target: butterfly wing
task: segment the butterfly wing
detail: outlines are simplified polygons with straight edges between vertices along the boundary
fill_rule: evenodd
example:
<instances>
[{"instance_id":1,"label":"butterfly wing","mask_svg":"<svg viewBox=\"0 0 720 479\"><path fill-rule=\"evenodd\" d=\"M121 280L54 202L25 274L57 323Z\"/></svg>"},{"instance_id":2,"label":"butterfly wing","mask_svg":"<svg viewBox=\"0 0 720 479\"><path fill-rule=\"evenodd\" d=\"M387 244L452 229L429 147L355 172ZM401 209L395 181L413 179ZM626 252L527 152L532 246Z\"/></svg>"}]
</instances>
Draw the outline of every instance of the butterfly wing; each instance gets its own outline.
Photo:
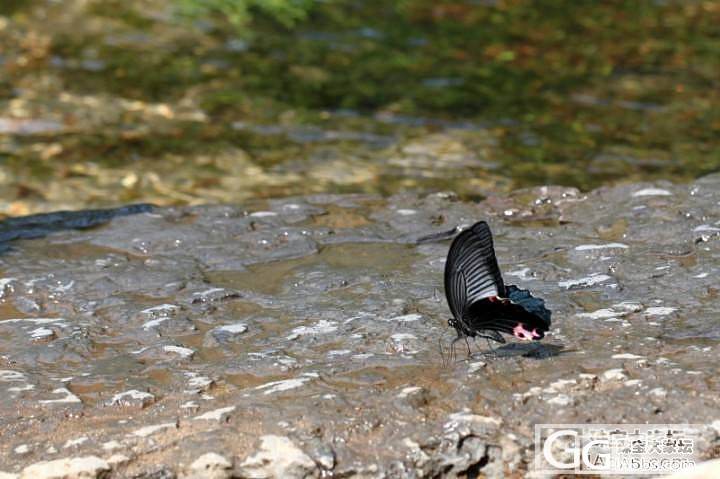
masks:
<instances>
[{"instance_id":1,"label":"butterfly wing","mask_svg":"<svg viewBox=\"0 0 720 479\"><path fill-rule=\"evenodd\" d=\"M509 285L506 289L508 298L511 302L520 306L536 319L532 324L546 331L550 328L551 322L551 311L545 307L545 301L541 298L536 298L527 290L521 289L513 285Z\"/></svg>"},{"instance_id":2,"label":"butterfly wing","mask_svg":"<svg viewBox=\"0 0 720 479\"><path fill-rule=\"evenodd\" d=\"M450 308L456 320L468 330L471 325L465 317L470 305L488 297L505 295L505 288L495 254L491 231L486 222L480 221L457 236L451 245L446 262L444 278L446 296Z\"/></svg>"},{"instance_id":3,"label":"butterfly wing","mask_svg":"<svg viewBox=\"0 0 720 479\"><path fill-rule=\"evenodd\" d=\"M467 308L465 312L466 323L470 325L470 330L489 331L497 331L515 336L521 339L542 339L551 326L551 311L546 308L543 299L534 297L526 290L521 289L513 285L506 286L507 298L502 300L482 299L471 304Z\"/></svg>"}]
</instances>

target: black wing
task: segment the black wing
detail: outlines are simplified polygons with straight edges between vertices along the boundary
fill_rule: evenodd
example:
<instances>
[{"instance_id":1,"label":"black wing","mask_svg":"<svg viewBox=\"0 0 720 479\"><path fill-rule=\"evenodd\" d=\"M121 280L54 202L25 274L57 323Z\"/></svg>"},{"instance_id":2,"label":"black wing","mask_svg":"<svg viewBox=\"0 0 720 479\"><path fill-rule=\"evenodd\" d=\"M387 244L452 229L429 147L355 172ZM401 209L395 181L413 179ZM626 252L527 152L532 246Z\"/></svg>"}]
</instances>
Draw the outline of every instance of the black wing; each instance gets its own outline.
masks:
<instances>
[{"instance_id":1,"label":"black wing","mask_svg":"<svg viewBox=\"0 0 720 479\"><path fill-rule=\"evenodd\" d=\"M541 298L536 298L527 290L521 289L513 285L509 285L506 289L508 299L519 306L538 319L533 323L547 331L551 325L551 312L545 305L545 301Z\"/></svg>"},{"instance_id":2,"label":"black wing","mask_svg":"<svg viewBox=\"0 0 720 479\"><path fill-rule=\"evenodd\" d=\"M449 306L456 320L461 322L465 326L469 326L468 322L463 320L470 305L484 298L495 296L505 297L505 288L495 255L491 231L486 222L480 221L457 236L451 245L445 265L444 282L446 295Z\"/></svg>"},{"instance_id":3,"label":"black wing","mask_svg":"<svg viewBox=\"0 0 720 479\"><path fill-rule=\"evenodd\" d=\"M525 335L524 339L541 339L549 329L551 324L551 311L546 308L543 299L534 297L526 290L521 289L513 285L507 285L506 290L508 295L507 299L497 300L484 299L470 304L465 311L465 323L470 325L469 331L480 331L484 333L488 331L498 331L503 333L515 335L518 326L527 333L531 334L529 338Z\"/></svg>"}]
</instances>

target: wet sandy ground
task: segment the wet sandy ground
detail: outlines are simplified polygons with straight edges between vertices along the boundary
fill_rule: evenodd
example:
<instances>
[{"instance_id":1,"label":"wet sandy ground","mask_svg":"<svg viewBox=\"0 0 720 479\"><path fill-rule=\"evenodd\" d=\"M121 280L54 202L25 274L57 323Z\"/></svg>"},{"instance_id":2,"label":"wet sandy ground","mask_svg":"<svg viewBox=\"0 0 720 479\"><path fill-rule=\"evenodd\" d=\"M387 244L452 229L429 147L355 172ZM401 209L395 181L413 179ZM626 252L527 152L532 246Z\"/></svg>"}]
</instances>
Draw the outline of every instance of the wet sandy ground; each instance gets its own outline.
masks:
<instances>
[{"instance_id":1,"label":"wet sandy ground","mask_svg":"<svg viewBox=\"0 0 720 479\"><path fill-rule=\"evenodd\" d=\"M494 197L477 204L457 201L451 194L389 197L321 195L231 206L172 208L116 217L106 225L85 230L61 229L43 237L6 243L0 263L0 471L17 472L38 461L93 455L108 461L111 477L167 477L186 473L198 457L210 451L228 458L237 475L250 475L247 459L257 453L262 435L287 438L312 461L296 475L399 477L456 476L523 477L533 459L533 425L537 423L688 423L709 425L697 447L704 458L717 456L718 397L720 230L720 174L687 185L649 184L604 188L585 195L571 188L537 188ZM553 330L541 343L519 343L511 339L492 353L483 340L471 344L471 358L460 347L457 361L445 366L439 348L452 340L442 285L442 272L449 241L417 242L418 238L486 218L494 229L498 256L506 280L543 296L553 311Z\"/></svg>"}]
</instances>

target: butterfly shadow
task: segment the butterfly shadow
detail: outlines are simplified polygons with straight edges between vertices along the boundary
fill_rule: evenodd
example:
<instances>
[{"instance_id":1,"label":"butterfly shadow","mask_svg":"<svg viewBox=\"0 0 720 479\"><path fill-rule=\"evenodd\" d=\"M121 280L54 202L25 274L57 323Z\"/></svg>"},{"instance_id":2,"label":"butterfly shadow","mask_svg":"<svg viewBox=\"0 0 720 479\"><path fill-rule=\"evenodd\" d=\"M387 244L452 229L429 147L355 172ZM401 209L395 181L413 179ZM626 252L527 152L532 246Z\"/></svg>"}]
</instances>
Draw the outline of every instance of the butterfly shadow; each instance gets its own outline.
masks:
<instances>
[{"instance_id":1,"label":"butterfly shadow","mask_svg":"<svg viewBox=\"0 0 720 479\"><path fill-rule=\"evenodd\" d=\"M535 342L523 342L521 343L511 343L505 344L490 351L483 351L472 355L480 355L487 357L506 358L515 357L522 357L540 360L558 356L572 351L565 349L565 346L561 344Z\"/></svg>"}]
</instances>

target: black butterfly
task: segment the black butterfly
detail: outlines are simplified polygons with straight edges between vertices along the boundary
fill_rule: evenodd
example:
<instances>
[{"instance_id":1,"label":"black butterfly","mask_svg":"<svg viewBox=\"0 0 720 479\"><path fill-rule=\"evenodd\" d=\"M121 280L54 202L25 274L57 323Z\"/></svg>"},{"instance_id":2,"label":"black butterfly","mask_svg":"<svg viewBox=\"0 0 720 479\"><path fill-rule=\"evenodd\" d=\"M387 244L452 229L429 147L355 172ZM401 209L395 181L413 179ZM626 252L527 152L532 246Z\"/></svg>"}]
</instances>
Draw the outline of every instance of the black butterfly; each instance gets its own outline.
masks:
<instances>
[{"instance_id":1,"label":"black butterfly","mask_svg":"<svg viewBox=\"0 0 720 479\"><path fill-rule=\"evenodd\" d=\"M486 221L480 221L458 235L451 245L446 262L444 276L444 283L447 300L453 316L448 322L458 333L456 341L462 338L480 336L503 343L506 341L500 333L511 334L520 339L527 340L540 340L549 329L551 322L551 311L546 308L544 300L534 297L527 291L512 285L505 285L495 256L491 231Z\"/></svg>"}]
</instances>

